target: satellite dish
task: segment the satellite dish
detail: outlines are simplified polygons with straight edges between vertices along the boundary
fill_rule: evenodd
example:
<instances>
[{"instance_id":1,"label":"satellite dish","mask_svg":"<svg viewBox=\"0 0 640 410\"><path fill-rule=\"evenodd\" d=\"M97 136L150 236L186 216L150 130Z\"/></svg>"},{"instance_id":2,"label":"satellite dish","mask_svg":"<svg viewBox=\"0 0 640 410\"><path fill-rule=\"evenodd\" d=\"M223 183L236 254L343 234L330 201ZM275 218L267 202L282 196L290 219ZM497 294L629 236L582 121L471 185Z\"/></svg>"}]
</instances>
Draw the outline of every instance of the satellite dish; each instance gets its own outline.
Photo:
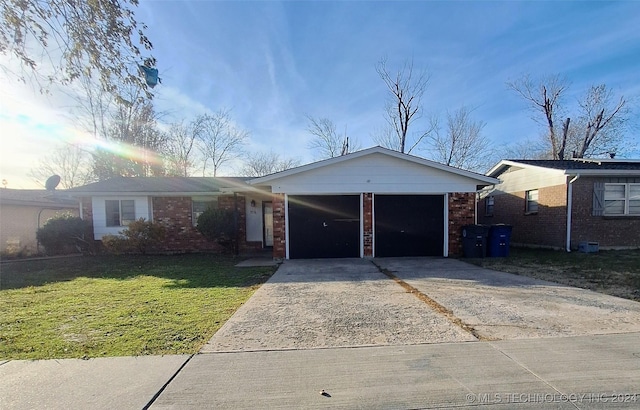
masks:
<instances>
[{"instance_id":1,"label":"satellite dish","mask_svg":"<svg viewBox=\"0 0 640 410\"><path fill-rule=\"evenodd\" d=\"M45 184L45 188L50 191L53 191L57 187L61 180L61 177L58 175L51 175L47 180Z\"/></svg>"}]
</instances>

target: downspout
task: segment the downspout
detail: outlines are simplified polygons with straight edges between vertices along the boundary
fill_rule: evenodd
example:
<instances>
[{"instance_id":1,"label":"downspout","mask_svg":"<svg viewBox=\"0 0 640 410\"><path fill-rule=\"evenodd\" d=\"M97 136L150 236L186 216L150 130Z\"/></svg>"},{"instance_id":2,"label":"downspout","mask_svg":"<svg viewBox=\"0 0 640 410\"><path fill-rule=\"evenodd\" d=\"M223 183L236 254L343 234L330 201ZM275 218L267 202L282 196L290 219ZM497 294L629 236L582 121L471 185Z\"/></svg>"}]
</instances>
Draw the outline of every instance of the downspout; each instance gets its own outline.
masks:
<instances>
[{"instance_id":1,"label":"downspout","mask_svg":"<svg viewBox=\"0 0 640 410\"><path fill-rule=\"evenodd\" d=\"M571 253L571 225L572 203L572 191L573 183L580 178L580 174L576 174L568 183L567 199L567 212L566 235L566 251Z\"/></svg>"}]
</instances>

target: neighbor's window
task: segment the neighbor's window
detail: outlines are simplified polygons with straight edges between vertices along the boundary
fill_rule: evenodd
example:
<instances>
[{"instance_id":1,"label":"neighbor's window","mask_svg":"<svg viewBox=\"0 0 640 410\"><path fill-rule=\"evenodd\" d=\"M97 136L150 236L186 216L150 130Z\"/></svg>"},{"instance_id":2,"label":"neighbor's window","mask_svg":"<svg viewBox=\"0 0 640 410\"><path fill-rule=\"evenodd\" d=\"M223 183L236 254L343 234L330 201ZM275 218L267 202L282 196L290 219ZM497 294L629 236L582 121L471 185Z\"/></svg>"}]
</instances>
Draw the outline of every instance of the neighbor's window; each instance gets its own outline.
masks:
<instances>
[{"instance_id":1,"label":"neighbor's window","mask_svg":"<svg viewBox=\"0 0 640 410\"><path fill-rule=\"evenodd\" d=\"M604 215L640 215L640 183L607 183L605 186L605 193L604 202L605 204Z\"/></svg>"},{"instance_id":2,"label":"neighbor's window","mask_svg":"<svg viewBox=\"0 0 640 410\"><path fill-rule=\"evenodd\" d=\"M529 190L531 191L526 191L526 195L525 212L528 213L537 213L538 211L538 190Z\"/></svg>"},{"instance_id":3,"label":"neighbor's window","mask_svg":"<svg viewBox=\"0 0 640 410\"><path fill-rule=\"evenodd\" d=\"M198 218L203 212L210 208L217 208L217 198L212 199L212 198L201 199L197 198L192 198L192 223L196 227Z\"/></svg>"},{"instance_id":4,"label":"neighbor's window","mask_svg":"<svg viewBox=\"0 0 640 410\"><path fill-rule=\"evenodd\" d=\"M487 216L491 216L493 215L494 207L494 197L492 196L488 196L485 200L485 215Z\"/></svg>"},{"instance_id":5,"label":"neighbor's window","mask_svg":"<svg viewBox=\"0 0 640 410\"><path fill-rule=\"evenodd\" d=\"M110 227L123 226L127 225L135 220L135 200L105 200L106 220L106 226Z\"/></svg>"}]
</instances>

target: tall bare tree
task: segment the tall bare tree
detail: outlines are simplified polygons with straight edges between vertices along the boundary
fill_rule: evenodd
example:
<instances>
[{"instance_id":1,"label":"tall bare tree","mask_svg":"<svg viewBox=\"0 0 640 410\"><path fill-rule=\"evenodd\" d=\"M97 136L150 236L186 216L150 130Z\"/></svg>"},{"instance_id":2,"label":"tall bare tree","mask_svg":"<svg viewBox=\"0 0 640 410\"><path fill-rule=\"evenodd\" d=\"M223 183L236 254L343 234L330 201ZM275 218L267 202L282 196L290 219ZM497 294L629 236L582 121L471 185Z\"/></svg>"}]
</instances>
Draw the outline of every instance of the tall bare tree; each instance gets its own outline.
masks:
<instances>
[{"instance_id":1,"label":"tall bare tree","mask_svg":"<svg viewBox=\"0 0 640 410\"><path fill-rule=\"evenodd\" d=\"M482 132L485 122L474 120L471 116L472 111L464 106L452 112L447 112L446 123L441 129L435 120L433 124L434 131L430 136L428 141L431 147L432 158L447 165L483 173L491 165L493 153L490 140Z\"/></svg>"},{"instance_id":2,"label":"tall bare tree","mask_svg":"<svg viewBox=\"0 0 640 410\"><path fill-rule=\"evenodd\" d=\"M34 180L43 186L48 178L53 175L58 175L61 177L60 184L62 188L68 189L86 184L93 181L93 176L91 168L91 155L79 145L63 144L44 157L39 160L38 166L32 169L29 174Z\"/></svg>"},{"instance_id":3,"label":"tall bare tree","mask_svg":"<svg viewBox=\"0 0 640 410\"><path fill-rule=\"evenodd\" d=\"M568 84L566 79L558 75L544 77L538 81L534 81L530 75L526 75L521 78L507 83L507 87L513 90L525 100L529 106L536 114L541 113L544 115L544 121L548 134L549 145L554 159L564 159L567 140L567 127L562 126L564 131L559 137L557 131L557 119L564 92L568 89ZM538 115L534 115L533 119L538 122Z\"/></svg>"},{"instance_id":4,"label":"tall bare tree","mask_svg":"<svg viewBox=\"0 0 640 410\"><path fill-rule=\"evenodd\" d=\"M259 177L286 170L297 166L300 164L300 160L289 158L283 158L278 154L271 151L267 153L256 153L248 154L245 160L241 171L241 175L249 177Z\"/></svg>"},{"instance_id":5,"label":"tall bare tree","mask_svg":"<svg viewBox=\"0 0 640 410\"><path fill-rule=\"evenodd\" d=\"M573 122L568 115L561 121L561 114L567 113L563 103L564 95L568 88L567 80L557 75L544 77L536 82L527 75L518 80L507 83L508 88L512 89L525 100L536 114L543 114L547 137L549 150L553 159L563 159L573 156L580 158L587 156L597 156L616 151L624 147L624 132L630 114L625 97L615 99L612 92L604 84L592 86L578 102L579 110ZM539 115L532 117L538 122Z\"/></svg>"},{"instance_id":6,"label":"tall bare tree","mask_svg":"<svg viewBox=\"0 0 640 410\"><path fill-rule=\"evenodd\" d=\"M390 72L386 59L381 59L376 66L376 70L386 86L390 94L386 107L386 118L389 126L393 131L395 138L390 140L379 136L376 139L379 144L391 149L396 149L403 153L409 153L418 146L431 130L418 132L412 142L407 140L411 125L422 116L422 98L428 85L429 77L426 71L414 72L413 61L406 61L401 69L395 73ZM382 136L389 136L390 132L383 132Z\"/></svg>"},{"instance_id":7,"label":"tall bare tree","mask_svg":"<svg viewBox=\"0 0 640 410\"><path fill-rule=\"evenodd\" d=\"M243 152L243 147L248 137L248 132L233 125L229 110L221 110L213 114L204 114L196 118L194 125L198 130L198 141L200 150L203 156L203 176L206 176L207 164L211 161L213 176L217 176L222 166L227 163L239 157Z\"/></svg>"},{"instance_id":8,"label":"tall bare tree","mask_svg":"<svg viewBox=\"0 0 640 410\"><path fill-rule=\"evenodd\" d=\"M338 132L335 123L331 120L327 118L317 118L307 115L308 124L307 131L313 136L308 145L309 149L313 150L315 158L321 159L332 158L354 152L360 149L360 144L356 139L348 137L346 131L342 135Z\"/></svg>"},{"instance_id":9,"label":"tall bare tree","mask_svg":"<svg viewBox=\"0 0 640 410\"><path fill-rule=\"evenodd\" d=\"M198 136L199 131L195 122L187 123L182 121L171 124L169 129L166 133L166 152L167 172L169 175L182 176L186 177L191 175L195 167L195 161L194 157L196 140Z\"/></svg>"},{"instance_id":10,"label":"tall bare tree","mask_svg":"<svg viewBox=\"0 0 640 410\"><path fill-rule=\"evenodd\" d=\"M0 4L0 54L10 55L17 58L23 68L22 73L17 73L18 78L25 81L27 76L33 79L45 89L54 81L67 84L82 76L89 75L98 79L103 89L120 97L120 84L135 85L147 92L147 86L138 72L138 65L155 65L155 59L143 52L152 50L152 45L145 33L147 27L136 20L134 11L139 0L91 1L50 0L46 1L3 0Z\"/></svg>"},{"instance_id":11,"label":"tall bare tree","mask_svg":"<svg viewBox=\"0 0 640 410\"><path fill-rule=\"evenodd\" d=\"M621 137L628 122L630 111L623 95L617 100L613 95L612 91L603 84L590 87L583 99L579 101L581 111L577 123L582 125L576 133L576 157L603 155L616 152L617 148L621 145Z\"/></svg>"}]
</instances>

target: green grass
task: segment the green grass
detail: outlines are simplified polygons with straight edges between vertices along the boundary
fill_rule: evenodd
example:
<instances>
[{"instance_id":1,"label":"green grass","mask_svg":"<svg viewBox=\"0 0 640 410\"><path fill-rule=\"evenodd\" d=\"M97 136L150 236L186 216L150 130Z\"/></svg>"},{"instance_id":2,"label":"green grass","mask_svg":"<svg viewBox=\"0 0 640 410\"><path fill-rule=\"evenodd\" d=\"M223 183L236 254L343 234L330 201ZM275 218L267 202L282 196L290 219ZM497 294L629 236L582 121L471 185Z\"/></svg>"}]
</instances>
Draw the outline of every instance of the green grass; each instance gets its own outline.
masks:
<instances>
[{"instance_id":1,"label":"green grass","mask_svg":"<svg viewBox=\"0 0 640 410\"><path fill-rule=\"evenodd\" d=\"M477 265L493 269L584 288L633 300L640 301L640 250L610 251L602 251L590 254L539 249L512 248L508 258L465 259Z\"/></svg>"},{"instance_id":2,"label":"green grass","mask_svg":"<svg viewBox=\"0 0 640 410\"><path fill-rule=\"evenodd\" d=\"M273 272L275 268L235 268L236 259L202 254L167 256L116 256L82 257L34 261L13 262L0 265L0 359L84 358L89 357L162 354L194 354L253 293Z\"/></svg>"}]
</instances>

